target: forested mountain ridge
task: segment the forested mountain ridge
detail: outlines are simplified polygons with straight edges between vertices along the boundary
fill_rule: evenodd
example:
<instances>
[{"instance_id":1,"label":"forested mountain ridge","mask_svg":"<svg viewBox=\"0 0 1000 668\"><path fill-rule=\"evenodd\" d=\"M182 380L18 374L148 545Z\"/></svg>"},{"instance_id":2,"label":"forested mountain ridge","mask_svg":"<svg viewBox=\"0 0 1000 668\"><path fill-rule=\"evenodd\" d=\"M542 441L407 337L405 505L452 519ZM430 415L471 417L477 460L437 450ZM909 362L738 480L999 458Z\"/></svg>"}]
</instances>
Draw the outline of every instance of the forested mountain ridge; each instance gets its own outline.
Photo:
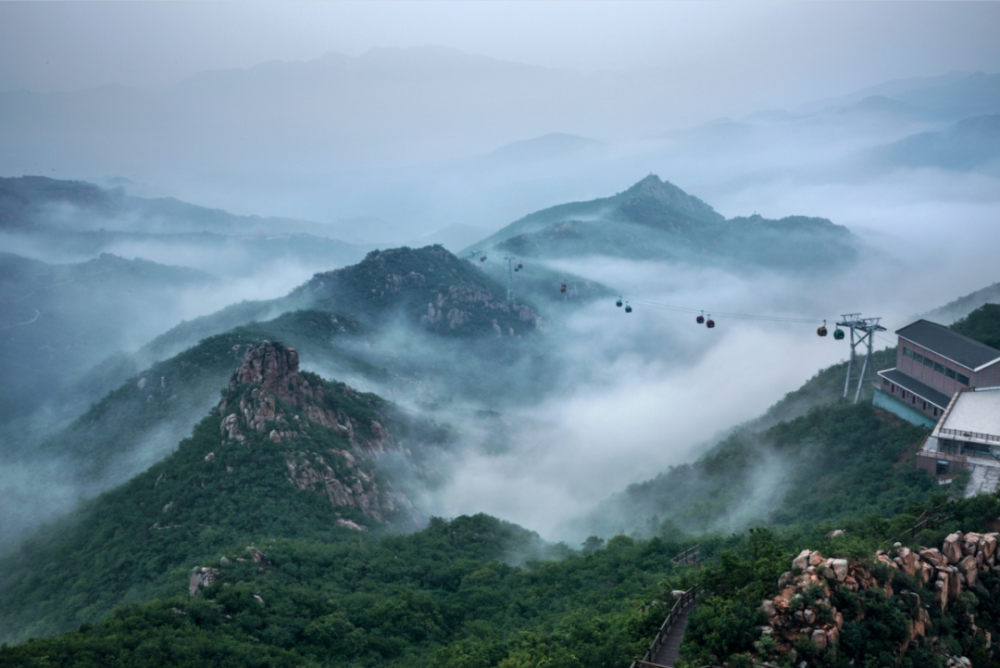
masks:
<instances>
[{"instance_id":1,"label":"forested mountain ridge","mask_svg":"<svg viewBox=\"0 0 1000 668\"><path fill-rule=\"evenodd\" d=\"M178 352L204 338L253 321L272 318L286 312L303 309L316 309L352 315L364 324L385 323L400 315L406 324L437 335L450 337L509 336L526 334L535 330L540 321L537 313L525 303L506 304L505 289L496 281L438 245L418 249L402 248L372 251L359 264L318 274L283 297L271 300L249 301L233 305L213 314L182 323L147 344L144 351L157 357Z\"/></svg>"},{"instance_id":2,"label":"forested mountain ridge","mask_svg":"<svg viewBox=\"0 0 1000 668\"><path fill-rule=\"evenodd\" d=\"M90 501L79 510L43 529L2 560L0 628L6 638L57 632L94 619L121 603L146 597L175 580L191 559L203 559L225 546L262 537L309 537L335 541L340 536L389 525L412 526L416 519L403 479L391 480L377 464L383 458L398 458L398 469L417 479L435 476L427 449L449 446L449 429L407 415L382 399L299 370L296 350L267 341L246 351L221 400L174 452L125 484ZM68 599L55 593L69 581L77 583Z\"/></svg>"},{"instance_id":3,"label":"forested mountain ridge","mask_svg":"<svg viewBox=\"0 0 1000 668\"><path fill-rule=\"evenodd\" d=\"M234 234L253 235L262 230L281 229L284 233L321 232L324 228L320 224L284 218L263 218L259 216L241 216L222 210L195 205L170 197L149 198L127 195L122 187L107 189L86 181L53 179L41 176L24 176L9 178L0 177L0 229L40 227L54 227L79 231L99 229L164 234L207 232L228 235Z\"/></svg>"},{"instance_id":4,"label":"forested mountain ridge","mask_svg":"<svg viewBox=\"0 0 1000 668\"><path fill-rule=\"evenodd\" d=\"M0 374L6 380L0 387L0 424L28 413L72 384L80 375L110 354L126 346L155 327L156 318L183 308L185 291L211 290L220 284L217 278L197 270L138 259L129 259L104 253L87 261L67 264L52 264L0 251ZM156 309L148 308L151 303L158 304Z\"/></svg>"},{"instance_id":5,"label":"forested mountain ridge","mask_svg":"<svg viewBox=\"0 0 1000 668\"><path fill-rule=\"evenodd\" d=\"M540 316L524 303L507 303L505 288L437 244L420 249L400 248L371 252L357 265L320 274L288 295L290 300L302 300L312 307L345 311L367 320L382 320L396 313L402 313L410 323L443 336L520 335L534 331Z\"/></svg>"},{"instance_id":6,"label":"forested mountain ridge","mask_svg":"<svg viewBox=\"0 0 1000 668\"><path fill-rule=\"evenodd\" d=\"M725 263L734 271L762 267L780 270L799 270L819 266L838 266L853 263L862 247L860 241L846 228L822 218L795 216L772 220L757 215L727 219L701 200L651 174L628 189L611 197L560 205L530 214L500 230L472 247L516 254L526 257L562 258L592 255L607 255L639 259L655 259Z\"/></svg>"}]
</instances>

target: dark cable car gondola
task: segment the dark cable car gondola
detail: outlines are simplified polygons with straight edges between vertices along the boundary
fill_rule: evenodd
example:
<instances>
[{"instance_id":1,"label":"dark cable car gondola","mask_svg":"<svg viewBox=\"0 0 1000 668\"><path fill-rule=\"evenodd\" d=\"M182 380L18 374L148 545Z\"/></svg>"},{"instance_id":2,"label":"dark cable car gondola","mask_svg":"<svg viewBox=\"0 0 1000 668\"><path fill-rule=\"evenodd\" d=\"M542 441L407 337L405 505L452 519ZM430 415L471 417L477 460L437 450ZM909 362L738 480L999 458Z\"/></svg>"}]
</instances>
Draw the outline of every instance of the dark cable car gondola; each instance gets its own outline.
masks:
<instances>
[{"instance_id":1,"label":"dark cable car gondola","mask_svg":"<svg viewBox=\"0 0 1000 668\"><path fill-rule=\"evenodd\" d=\"M824 319L824 324L820 327L817 330L817 335L820 337L826 337L828 333L828 331L826 327L826 322Z\"/></svg>"},{"instance_id":2,"label":"dark cable car gondola","mask_svg":"<svg viewBox=\"0 0 1000 668\"><path fill-rule=\"evenodd\" d=\"M625 308L625 312L627 313L631 313L632 311L632 307L626 303Z\"/></svg>"},{"instance_id":3,"label":"dark cable car gondola","mask_svg":"<svg viewBox=\"0 0 1000 668\"><path fill-rule=\"evenodd\" d=\"M838 328L838 329L834 330L833 337L836 340L840 340L844 339L845 335L843 331Z\"/></svg>"},{"instance_id":4,"label":"dark cable car gondola","mask_svg":"<svg viewBox=\"0 0 1000 668\"><path fill-rule=\"evenodd\" d=\"M619 297L616 302L616 306L618 307L622 307L623 303L622 299L623 298Z\"/></svg>"},{"instance_id":5,"label":"dark cable car gondola","mask_svg":"<svg viewBox=\"0 0 1000 668\"><path fill-rule=\"evenodd\" d=\"M480 262L484 262L487 260L487 256L485 255L484 255L479 258L480 260Z\"/></svg>"},{"instance_id":6,"label":"dark cable car gondola","mask_svg":"<svg viewBox=\"0 0 1000 668\"><path fill-rule=\"evenodd\" d=\"M713 319L709 316L705 323L706 327L709 328L713 328L715 327L715 323Z\"/></svg>"},{"instance_id":7,"label":"dark cable car gondola","mask_svg":"<svg viewBox=\"0 0 1000 668\"><path fill-rule=\"evenodd\" d=\"M567 289L567 287L566 283L562 283L560 287L560 292L562 293L566 293Z\"/></svg>"},{"instance_id":8,"label":"dark cable car gondola","mask_svg":"<svg viewBox=\"0 0 1000 668\"><path fill-rule=\"evenodd\" d=\"M701 314L696 317L696 320L697 324L704 324L705 322L705 318L703 314Z\"/></svg>"}]
</instances>

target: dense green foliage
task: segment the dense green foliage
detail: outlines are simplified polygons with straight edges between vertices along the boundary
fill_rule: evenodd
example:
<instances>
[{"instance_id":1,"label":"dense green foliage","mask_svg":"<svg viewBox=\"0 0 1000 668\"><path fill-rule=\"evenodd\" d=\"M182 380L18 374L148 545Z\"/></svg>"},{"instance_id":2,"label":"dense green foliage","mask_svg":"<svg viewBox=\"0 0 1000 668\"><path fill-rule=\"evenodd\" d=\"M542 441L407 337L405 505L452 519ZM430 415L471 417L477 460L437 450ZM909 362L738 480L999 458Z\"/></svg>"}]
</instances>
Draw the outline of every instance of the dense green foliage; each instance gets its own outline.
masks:
<instances>
[{"instance_id":1,"label":"dense green foliage","mask_svg":"<svg viewBox=\"0 0 1000 668\"><path fill-rule=\"evenodd\" d=\"M878 412L868 403L853 404L844 401L816 407L802 416L757 433L747 428L733 433L694 463L674 467L649 481L633 485L599 509L594 518L603 529L645 533L663 531L654 524L662 520L663 527L698 533L708 530L734 531L759 523L782 526L874 513L885 515L897 513L912 502L929 497L937 484L927 473L913 468L914 457L928 431Z\"/></svg>"},{"instance_id":2,"label":"dense green foliage","mask_svg":"<svg viewBox=\"0 0 1000 668\"><path fill-rule=\"evenodd\" d=\"M124 484L89 501L71 515L41 529L3 558L0 568L0 631L5 638L58 632L98 618L122 602L144 599L176 587L191 560L208 558L225 547L264 538L299 537L335 542L354 532L337 524L339 518L364 526L373 522L356 506L333 505L323 494L299 490L288 480L288 458L303 453L353 450L352 439L371 437L373 419L395 436L402 467L416 476L434 476L430 449L448 447L452 434L444 427L406 415L375 395L354 392L341 383L326 383L313 374L305 374L308 383L323 389L322 408L354 424L353 436L306 419L298 411L282 408L300 427L294 435L277 444L265 435L268 431L247 433L245 443L231 438L220 439L223 414L215 407L173 453ZM336 478L369 496L372 503L391 508L384 500L394 487L374 467L364 452L353 451L351 459L327 456ZM223 394L232 411L249 388L239 384ZM401 508L398 519L413 522ZM382 512L388 522L398 518Z\"/></svg>"},{"instance_id":3,"label":"dense green foliage","mask_svg":"<svg viewBox=\"0 0 1000 668\"><path fill-rule=\"evenodd\" d=\"M126 666L438 666L450 668L543 666L618 667L642 648L662 620L668 590L690 583L693 571L680 571L669 560L683 545L618 537L603 547L581 555L563 546L544 547L535 534L481 514L446 522L434 519L428 528L412 535L331 542L280 539L258 543L267 556L260 564L252 561L240 542L218 550L209 563L221 570L221 580L194 598L182 593L181 571L172 584L174 595L145 605L121 607L102 621L61 637L0 649L3 666L27 666L40 657L49 657L50 665L73 666L121 665ZM544 556L561 556L559 561L536 561ZM219 553L228 555L229 564L219 565Z\"/></svg>"},{"instance_id":4,"label":"dense green foliage","mask_svg":"<svg viewBox=\"0 0 1000 668\"><path fill-rule=\"evenodd\" d=\"M992 347L1000 349L1000 304L994 304L988 303L977 309L964 318L952 324L951 328L960 333Z\"/></svg>"}]
</instances>

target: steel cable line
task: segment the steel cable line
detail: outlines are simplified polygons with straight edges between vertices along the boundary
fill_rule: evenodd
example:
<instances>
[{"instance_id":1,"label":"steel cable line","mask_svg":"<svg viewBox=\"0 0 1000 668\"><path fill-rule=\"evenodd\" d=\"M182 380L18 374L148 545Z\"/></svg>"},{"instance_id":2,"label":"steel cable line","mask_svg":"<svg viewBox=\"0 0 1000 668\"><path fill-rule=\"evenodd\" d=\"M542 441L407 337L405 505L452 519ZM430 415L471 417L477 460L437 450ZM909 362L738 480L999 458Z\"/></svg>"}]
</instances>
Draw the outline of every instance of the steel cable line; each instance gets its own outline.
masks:
<instances>
[{"instance_id":1,"label":"steel cable line","mask_svg":"<svg viewBox=\"0 0 1000 668\"><path fill-rule=\"evenodd\" d=\"M739 319L810 324L822 323L826 321L821 318L797 318L735 313L701 309L694 309L663 304L644 300L630 299L630 303L683 313L694 314L710 313L714 317L721 317Z\"/></svg>"}]
</instances>

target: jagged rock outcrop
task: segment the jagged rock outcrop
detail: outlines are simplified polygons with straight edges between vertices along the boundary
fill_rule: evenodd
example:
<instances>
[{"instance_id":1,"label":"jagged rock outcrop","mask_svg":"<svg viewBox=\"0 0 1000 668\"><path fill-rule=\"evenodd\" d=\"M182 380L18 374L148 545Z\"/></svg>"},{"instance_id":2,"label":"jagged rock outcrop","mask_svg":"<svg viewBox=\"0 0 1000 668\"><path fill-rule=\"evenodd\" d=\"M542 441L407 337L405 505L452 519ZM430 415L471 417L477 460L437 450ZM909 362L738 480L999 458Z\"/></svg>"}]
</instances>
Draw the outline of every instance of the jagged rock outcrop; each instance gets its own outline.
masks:
<instances>
[{"instance_id":1,"label":"jagged rock outcrop","mask_svg":"<svg viewBox=\"0 0 1000 668\"><path fill-rule=\"evenodd\" d=\"M408 499L379 482L372 459L395 447L395 439L384 425L372 417L360 418L356 414L378 415L375 396L361 394L341 383L331 387L316 376L299 372L299 356L295 349L264 340L260 345L247 350L240 366L233 375L219 407L222 437L242 444L265 443L287 448L284 454L287 478L297 489L322 494L335 506L357 509L365 517L382 523L399 510L412 514L413 508ZM314 439L300 439L311 423L317 423L335 432L329 448L316 448ZM249 439L252 433L266 434L266 439ZM364 529L352 521L348 528ZM303 448L302 443L309 443L313 447Z\"/></svg>"},{"instance_id":2,"label":"jagged rock outcrop","mask_svg":"<svg viewBox=\"0 0 1000 668\"><path fill-rule=\"evenodd\" d=\"M219 405L219 411L223 415L222 432L225 437L243 442L247 431L267 432L272 441L277 442L288 439L301 431L299 421L304 418L336 430L345 436L352 449L368 454L380 454L394 447L394 438L379 421L371 420L364 424L341 409L325 405L324 396L330 390L321 382L310 382L299 371L299 358L296 349L266 341L246 351L242 362L229 383L229 392ZM338 391L347 398L357 401L363 401L360 394L343 384ZM278 409L279 400L302 415L288 414ZM239 397L238 410L231 412L230 397L235 394ZM249 391L239 392L241 386L250 386Z\"/></svg>"},{"instance_id":3,"label":"jagged rock outcrop","mask_svg":"<svg viewBox=\"0 0 1000 668\"><path fill-rule=\"evenodd\" d=\"M844 622L843 614L831 605L830 599L834 589L844 587L855 593L875 588L882 589L887 597L895 596L891 580L882 584L874 572L877 566L900 571L918 579L921 584L933 590L933 601L943 611L965 590L975 586L980 573L986 570L1000 571L997 555L997 544L1000 533L981 534L956 532L946 537L941 548L924 548L918 553L899 545L890 552L878 551L871 565L834 558L824 558L818 551L804 550L791 562L792 570L783 574L778 581L779 595L761 602L760 609L769 621L761 633L773 639L780 653L789 653L800 638L808 638L819 648L831 647L837 644ZM909 642L913 642L926 634L930 616L917 597L916 604L908 607L912 612L909 621ZM972 621L973 632L985 636L986 646L990 644L990 632L977 628ZM917 596L914 592L904 591L899 596ZM900 651L905 652L908 643Z\"/></svg>"}]
</instances>

